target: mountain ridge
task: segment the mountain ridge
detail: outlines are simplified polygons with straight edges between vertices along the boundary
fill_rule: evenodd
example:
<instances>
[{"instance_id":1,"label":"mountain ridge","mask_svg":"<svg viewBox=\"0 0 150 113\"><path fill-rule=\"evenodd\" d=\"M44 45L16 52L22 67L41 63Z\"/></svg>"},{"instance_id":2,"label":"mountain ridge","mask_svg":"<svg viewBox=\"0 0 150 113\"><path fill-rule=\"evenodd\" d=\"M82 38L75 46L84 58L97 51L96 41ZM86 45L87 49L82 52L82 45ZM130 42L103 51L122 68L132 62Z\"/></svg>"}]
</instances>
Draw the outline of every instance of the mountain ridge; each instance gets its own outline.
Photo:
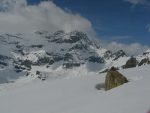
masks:
<instances>
[{"instance_id":1,"label":"mountain ridge","mask_svg":"<svg viewBox=\"0 0 150 113\"><path fill-rule=\"evenodd\" d=\"M9 77L13 76L17 75L18 77L17 78L23 75L30 76L34 76L38 77L44 75L44 78L48 77L50 73L51 72L55 73L56 70L61 70L61 71L70 69L79 68L84 66L85 69L90 72L94 72L96 73L100 71L101 72L108 69L113 66L118 67L116 68L122 69L123 67L126 63L131 57L132 56L127 56L125 52L122 50L120 50L114 53L104 48L103 48L98 44L90 39L85 33L77 31L74 31L69 33L65 33L65 32L61 30L53 33L46 31L38 31L34 33L24 34L1 34L0 37L0 64L1 72L0 70L1 76L3 73L3 72L7 73L6 70L10 70L16 73L15 75L7 74L9 75L7 83L8 81L9 83ZM139 66L147 64L149 64L150 53L149 50L140 55L136 56L135 57L138 63L137 65ZM39 70L40 74L36 74ZM49 71L43 71L45 70L51 70ZM4 78L6 77L4 77L0 76L0 77Z\"/></svg>"}]
</instances>

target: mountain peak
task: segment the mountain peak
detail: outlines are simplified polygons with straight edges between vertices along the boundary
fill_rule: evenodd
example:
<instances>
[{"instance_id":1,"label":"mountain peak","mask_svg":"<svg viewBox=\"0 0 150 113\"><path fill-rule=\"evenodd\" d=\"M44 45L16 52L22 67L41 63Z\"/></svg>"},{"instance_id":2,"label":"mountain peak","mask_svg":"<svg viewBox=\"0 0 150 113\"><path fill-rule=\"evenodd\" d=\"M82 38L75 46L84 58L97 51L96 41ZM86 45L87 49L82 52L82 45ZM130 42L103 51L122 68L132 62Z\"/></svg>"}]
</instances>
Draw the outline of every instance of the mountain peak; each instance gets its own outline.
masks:
<instances>
[{"instance_id":1,"label":"mountain peak","mask_svg":"<svg viewBox=\"0 0 150 113\"><path fill-rule=\"evenodd\" d=\"M45 74L49 75L50 72L57 73L58 73L58 71L70 70L74 68L80 69L83 68L88 71L97 72L98 72L102 69L109 68L107 67L114 66L119 68L124 65L129 58L123 50L120 50L114 53L111 52L89 39L89 38L85 33L78 31L74 31L67 33L62 30L53 33L52 32L44 31L38 31L34 33L24 34L15 35L13 34L6 34L0 35L0 48L4 48L0 50L0 67L4 70L11 70L14 74L14 76L25 75L24 73L27 73L27 75L38 76L35 71L40 71ZM139 58L142 60L143 56ZM144 58L146 57L145 55Z\"/></svg>"}]
</instances>

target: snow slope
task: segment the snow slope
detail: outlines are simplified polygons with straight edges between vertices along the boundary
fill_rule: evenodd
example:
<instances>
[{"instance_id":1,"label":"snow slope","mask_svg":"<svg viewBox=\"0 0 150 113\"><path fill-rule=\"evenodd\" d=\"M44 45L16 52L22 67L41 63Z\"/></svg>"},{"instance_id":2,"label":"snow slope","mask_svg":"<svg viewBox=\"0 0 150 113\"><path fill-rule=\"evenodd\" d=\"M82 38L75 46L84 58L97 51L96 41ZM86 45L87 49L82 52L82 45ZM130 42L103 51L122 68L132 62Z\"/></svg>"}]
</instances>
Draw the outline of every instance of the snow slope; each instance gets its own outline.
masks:
<instances>
[{"instance_id":1,"label":"snow slope","mask_svg":"<svg viewBox=\"0 0 150 113\"><path fill-rule=\"evenodd\" d=\"M106 73L100 74L90 73L86 76L70 77L62 79L58 79L51 81L47 80L43 82L41 81L35 80L21 87L15 87L11 88L7 91L1 91L0 96L0 112L3 113L147 113L150 106L150 77L149 72L150 74L150 66L144 66L140 67L132 68L128 69L119 71L124 74L130 81L130 82L119 87L106 92L107 91L101 90L96 90L95 85L99 83L103 84L104 82ZM21 83L17 85L21 86Z\"/></svg>"}]
</instances>

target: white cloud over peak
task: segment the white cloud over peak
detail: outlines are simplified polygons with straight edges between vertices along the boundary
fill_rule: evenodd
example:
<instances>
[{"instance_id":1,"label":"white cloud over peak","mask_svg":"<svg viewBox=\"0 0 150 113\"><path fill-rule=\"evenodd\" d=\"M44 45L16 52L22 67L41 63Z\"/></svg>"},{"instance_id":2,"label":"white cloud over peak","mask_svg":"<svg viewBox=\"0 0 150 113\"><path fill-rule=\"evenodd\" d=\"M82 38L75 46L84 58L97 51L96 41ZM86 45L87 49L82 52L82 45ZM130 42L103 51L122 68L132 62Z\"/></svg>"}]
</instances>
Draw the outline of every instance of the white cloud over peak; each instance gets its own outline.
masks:
<instances>
[{"instance_id":1,"label":"white cloud over peak","mask_svg":"<svg viewBox=\"0 0 150 113\"><path fill-rule=\"evenodd\" d=\"M74 14L70 12L68 12L57 6L51 1L44 1L37 5L27 5L27 1L25 0L0 0L0 32L33 32L39 30L47 30L52 32L58 30L63 30L67 32L69 32L75 30L79 30L90 34L94 34L95 33L92 27L91 22L87 19L78 14Z\"/></svg>"},{"instance_id":2,"label":"white cloud over peak","mask_svg":"<svg viewBox=\"0 0 150 113\"><path fill-rule=\"evenodd\" d=\"M142 53L146 50L150 48L149 47L145 45L142 45L138 43L134 43L127 45L129 44L124 44L120 43L113 41L115 42L112 42L108 44L106 44L106 47L107 49L112 51L115 52L119 50L123 50L129 55L138 55Z\"/></svg>"},{"instance_id":3,"label":"white cloud over peak","mask_svg":"<svg viewBox=\"0 0 150 113\"><path fill-rule=\"evenodd\" d=\"M51 1L44 1L36 5L28 5L26 0L0 0L0 34L1 32L8 33L19 33L26 32L24 33L34 32L40 30L46 30L52 32L59 30L63 30L67 32L73 31L76 30L82 31L90 35L94 36L95 34L91 22L87 19L83 17L79 14L75 14L70 11L64 10L56 5ZM129 54L132 55L138 54L142 52L148 48L148 46L145 46L138 43L131 44L129 45L118 43L114 41L108 44L105 44L105 47L113 51L118 51L116 50L122 49ZM143 3L144 3L143 0L124 0L134 4ZM113 41L114 40L118 40L121 39L132 38L128 36L126 37L114 37Z\"/></svg>"}]
</instances>

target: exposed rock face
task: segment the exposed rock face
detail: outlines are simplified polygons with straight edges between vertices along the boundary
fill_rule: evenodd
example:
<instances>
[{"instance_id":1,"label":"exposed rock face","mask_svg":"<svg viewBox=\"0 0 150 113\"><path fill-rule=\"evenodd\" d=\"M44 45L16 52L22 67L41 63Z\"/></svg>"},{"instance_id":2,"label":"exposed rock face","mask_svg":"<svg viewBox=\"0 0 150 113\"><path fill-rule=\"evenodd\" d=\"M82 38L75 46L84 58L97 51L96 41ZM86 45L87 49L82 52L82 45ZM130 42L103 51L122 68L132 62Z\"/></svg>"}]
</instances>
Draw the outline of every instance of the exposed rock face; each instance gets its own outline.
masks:
<instances>
[{"instance_id":1,"label":"exposed rock face","mask_svg":"<svg viewBox=\"0 0 150 113\"><path fill-rule=\"evenodd\" d=\"M89 60L88 58L89 62L98 63L104 63L105 62L103 58L96 56L91 56L90 58L89 56Z\"/></svg>"},{"instance_id":2,"label":"exposed rock face","mask_svg":"<svg viewBox=\"0 0 150 113\"><path fill-rule=\"evenodd\" d=\"M113 59L114 61L121 57L127 56L125 52L122 50L120 50L116 52L111 55L111 57L115 58Z\"/></svg>"},{"instance_id":3,"label":"exposed rock face","mask_svg":"<svg viewBox=\"0 0 150 113\"><path fill-rule=\"evenodd\" d=\"M131 57L126 63L123 67L124 68L129 68L136 67L138 63L139 62L135 59L137 58Z\"/></svg>"},{"instance_id":4,"label":"exposed rock face","mask_svg":"<svg viewBox=\"0 0 150 113\"><path fill-rule=\"evenodd\" d=\"M109 90L113 88L117 87L123 84L128 82L127 78L125 77L120 73L113 67L107 72L107 73L105 81L105 90Z\"/></svg>"},{"instance_id":5,"label":"exposed rock face","mask_svg":"<svg viewBox=\"0 0 150 113\"><path fill-rule=\"evenodd\" d=\"M2 55L0 55L0 68L2 68L8 66L8 61L12 58Z\"/></svg>"},{"instance_id":6,"label":"exposed rock face","mask_svg":"<svg viewBox=\"0 0 150 113\"><path fill-rule=\"evenodd\" d=\"M142 59L140 63L137 65L140 66L147 64L150 64L150 59L149 58L146 58Z\"/></svg>"},{"instance_id":7,"label":"exposed rock face","mask_svg":"<svg viewBox=\"0 0 150 113\"><path fill-rule=\"evenodd\" d=\"M42 80L42 81L46 80L47 77L46 74L43 73L39 71L36 71L36 75L38 75L38 78Z\"/></svg>"}]
</instances>

